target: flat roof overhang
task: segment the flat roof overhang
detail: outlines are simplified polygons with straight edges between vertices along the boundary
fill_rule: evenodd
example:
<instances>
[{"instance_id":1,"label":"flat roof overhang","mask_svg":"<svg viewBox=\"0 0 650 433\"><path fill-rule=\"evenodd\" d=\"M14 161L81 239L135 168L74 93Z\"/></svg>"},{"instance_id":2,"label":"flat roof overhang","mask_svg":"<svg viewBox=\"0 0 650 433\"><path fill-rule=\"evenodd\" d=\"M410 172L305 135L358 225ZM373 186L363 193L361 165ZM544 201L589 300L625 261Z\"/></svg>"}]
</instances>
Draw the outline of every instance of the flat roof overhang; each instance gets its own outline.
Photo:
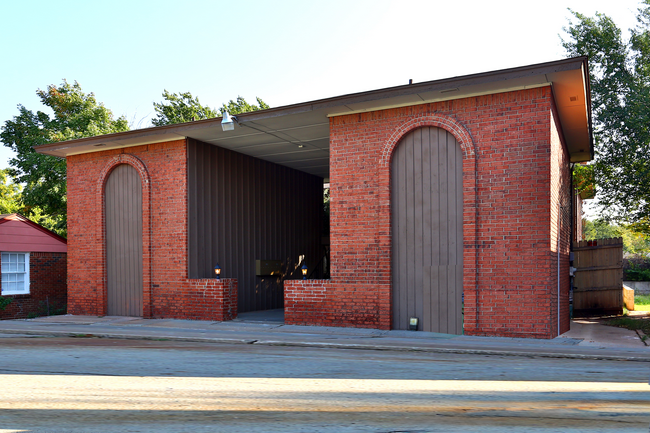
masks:
<instances>
[{"instance_id":1,"label":"flat roof overhang","mask_svg":"<svg viewBox=\"0 0 650 433\"><path fill-rule=\"evenodd\" d=\"M591 119L591 106L587 57L579 57L546 63L407 85L347 95L236 115L239 124L231 131L223 131L220 118L142 129L37 146L35 150L40 153L60 157L190 138L198 140L329 179L329 117L423 104L546 86L551 86L562 130L569 151L571 163L593 160L594 152Z\"/></svg>"}]
</instances>

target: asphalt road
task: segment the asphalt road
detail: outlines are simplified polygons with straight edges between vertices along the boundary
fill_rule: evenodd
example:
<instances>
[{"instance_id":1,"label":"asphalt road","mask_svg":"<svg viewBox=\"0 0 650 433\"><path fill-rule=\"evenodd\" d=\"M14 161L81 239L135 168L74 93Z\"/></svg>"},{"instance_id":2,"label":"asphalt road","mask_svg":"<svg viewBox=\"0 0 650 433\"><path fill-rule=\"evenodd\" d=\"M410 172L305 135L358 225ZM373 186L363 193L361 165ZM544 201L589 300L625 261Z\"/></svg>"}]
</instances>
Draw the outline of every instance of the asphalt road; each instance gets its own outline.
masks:
<instances>
[{"instance_id":1,"label":"asphalt road","mask_svg":"<svg viewBox=\"0 0 650 433\"><path fill-rule=\"evenodd\" d=\"M34 338L0 337L0 432L320 432L561 432L647 432L650 421L650 363L637 362L374 351L125 340L89 338Z\"/></svg>"}]
</instances>

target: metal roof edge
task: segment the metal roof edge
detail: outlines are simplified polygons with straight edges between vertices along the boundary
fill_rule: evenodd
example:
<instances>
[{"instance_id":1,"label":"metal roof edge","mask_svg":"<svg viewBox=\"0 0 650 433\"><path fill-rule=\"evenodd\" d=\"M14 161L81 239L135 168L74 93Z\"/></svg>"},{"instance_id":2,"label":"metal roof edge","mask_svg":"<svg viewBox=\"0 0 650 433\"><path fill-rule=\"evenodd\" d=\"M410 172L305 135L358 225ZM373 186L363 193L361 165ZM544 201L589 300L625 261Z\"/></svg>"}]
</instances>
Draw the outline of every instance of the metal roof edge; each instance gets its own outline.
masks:
<instances>
[{"instance_id":1,"label":"metal roof edge","mask_svg":"<svg viewBox=\"0 0 650 433\"><path fill-rule=\"evenodd\" d=\"M360 102L384 99L397 96L408 95L434 90L444 87L453 87L464 86L496 81L497 77L505 81L511 79L562 71L581 69L587 57L583 56L549 62L466 75L397 86L344 95L269 109L244 113L237 115L240 120L253 120L307 111L311 111Z\"/></svg>"},{"instance_id":2,"label":"metal roof edge","mask_svg":"<svg viewBox=\"0 0 650 433\"><path fill-rule=\"evenodd\" d=\"M554 61L492 71L404 85L338 96L262 110L238 114L237 117L241 122L258 120L338 107L353 103L375 101L404 95L408 95L450 87L466 86L498 81L506 81L511 79L557 72L581 69L588 75L587 57L582 56ZM169 135L177 135L179 140L185 137L184 133L217 125L222 121L222 117L170 125L158 126L110 134L83 138L61 142L44 144L32 147L39 153L50 153L79 146L98 145L104 143L128 139L149 138L143 142L151 143L156 142L155 136L160 135L158 142L169 141ZM591 116L591 105L589 101L588 111ZM593 152L593 137L592 142L592 154Z\"/></svg>"},{"instance_id":3,"label":"metal roof edge","mask_svg":"<svg viewBox=\"0 0 650 433\"><path fill-rule=\"evenodd\" d=\"M491 91L480 92L467 94L455 95L448 94L448 96L441 98L423 100L415 104L413 103L406 103L386 105L379 105L370 109L363 109L329 114L328 117L338 117L375 111L412 106L423 105L438 101L453 101L453 100L477 97L494 94L494 91L490 90ZM533 89L552 86L549 82L532 85L509 87L505 87L499 90L499 93L503 93L521 90Z\"/></svg>"},{"instance_id":4,"label":"metal roof edge","mask_svg":"<svg viewBox=\"0 0 650 433\"><path fill-rule=\"evenodd\" d=\"M584 56L581 58L583 62L583 70L582 68L585 84L585 89L586 99L587 105L589 134L590 144L591 160L595 159L595 149L593 131L592 101L591 96L591 87L589 69L588 57Z\"/></svg>"}]
</instances>

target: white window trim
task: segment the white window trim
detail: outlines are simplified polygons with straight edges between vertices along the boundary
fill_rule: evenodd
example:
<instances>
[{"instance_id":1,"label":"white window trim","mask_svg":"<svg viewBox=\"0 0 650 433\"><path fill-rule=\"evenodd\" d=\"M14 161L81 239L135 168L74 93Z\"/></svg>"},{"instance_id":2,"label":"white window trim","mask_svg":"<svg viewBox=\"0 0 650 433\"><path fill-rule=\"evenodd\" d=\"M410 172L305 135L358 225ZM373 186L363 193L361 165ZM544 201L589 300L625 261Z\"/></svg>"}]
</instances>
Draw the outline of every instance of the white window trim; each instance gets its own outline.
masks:
<instances>
[{"instance_id":1,"label":"white window trim","mask_svg":"<svg viewBox=\"0 0 650 433\"><path fill-rule=\"evenodd\" d=\"M26 290L22 291L9 291L2 288L1 296L10 295L23 295L30 294L30 263L29 265L30 259L30 252L2 251L2 253L13 254L25 254L25 284ZM1 267L1 254L0 256L0 269ZM4 271L1 272L4 273ZM1 279L0 282L1 285Z\"/></svg>"}]
</instances>

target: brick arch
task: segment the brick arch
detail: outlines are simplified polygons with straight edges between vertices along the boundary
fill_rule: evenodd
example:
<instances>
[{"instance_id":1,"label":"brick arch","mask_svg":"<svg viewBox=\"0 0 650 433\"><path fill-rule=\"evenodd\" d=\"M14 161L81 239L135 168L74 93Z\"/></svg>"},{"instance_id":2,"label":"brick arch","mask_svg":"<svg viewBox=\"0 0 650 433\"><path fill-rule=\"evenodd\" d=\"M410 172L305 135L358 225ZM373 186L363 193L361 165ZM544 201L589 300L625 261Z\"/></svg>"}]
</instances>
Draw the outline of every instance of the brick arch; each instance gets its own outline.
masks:
<instances>
[{"instance_id":1,"label":"brick arch","mask_svg":"<svg viewBox=\"0 0 650 433\"><path fill-rule=\"evenodd\" d=\"M391 181L391 160L395 149L405 135L418 128L427 127L437 127L448 131L456 138L461 147L463 155L463 266L463 287L465 302L465 331L471 331L476 325L476 320L468 320L477 314L478 280L478 203L477 180L477 161L475 145L468 130L456 120L448 116L437 114L425 114L412 117L397 127L383 145L381 157L378 169L382 185L386 185L380 192L379 197L382 208L381 215L382 225L388 228L382 243L387 246L388 257L387 263L392 263L392 258ZM392 316L392 267L389 276L391 287L387 300L390 305L390 311ZM388 323L392 323L392 317L388 317Z\"/></svg>"},{"instance_id":2,"label":"brick arch","mask_svg":"<svg viewBox=\"0 0 650 433\"><path fill-rule=\"evenodd\" d=\"M99 231L101 250L101 269L98 270L102 276L99 291L100 298L98 304L102 310L101 314L107 314L106 244L104 195L107 180L114 169L123 163L131 166L139 173L142 184L142 220L143 226L142 230L143 240L143 317L148 318L152 317L151 308L153 298L151 280L152 273L151 268L152 263L151 252L151 182L149 173L145 164L136 156L128 154L119 154L109 159L105 164L99 175L96 186L96 196L99 200L98 207L101 211L101 223Z\"/></svg>"},{"instance_id":3,"label":"brick arch","mask_svg":"<svg viewBox=\"0 0 650 433\"><path fill-rule=\"evenodd\" d=\"M133 166L139 174L143 183L143 196L146 187L148 192L150 181L150 177L147 169L144 163L140 159L133 155L127 154L119 154L119 155L112 157L104 166L98 178L98 182L101 194L103 194L107 179L114 168L121 164L127 164Z\"/></svg>"},{"instance_id":4,"label":"brick arch","mask_svg":"<svg viewBox=\"0 0 650 433\"><path fill-rule=\"evenodd\" d=\"M456 138L460 145L463 152L464 158L475 158L475 147L470 134L458 121L448 116L437 114L427 114L411 118L395 129L383 146L380 165L389 167L390 161L395 148L402 138L412 130L423 127L437 127L448 131Z\"/></svg>"}]
</instances>

